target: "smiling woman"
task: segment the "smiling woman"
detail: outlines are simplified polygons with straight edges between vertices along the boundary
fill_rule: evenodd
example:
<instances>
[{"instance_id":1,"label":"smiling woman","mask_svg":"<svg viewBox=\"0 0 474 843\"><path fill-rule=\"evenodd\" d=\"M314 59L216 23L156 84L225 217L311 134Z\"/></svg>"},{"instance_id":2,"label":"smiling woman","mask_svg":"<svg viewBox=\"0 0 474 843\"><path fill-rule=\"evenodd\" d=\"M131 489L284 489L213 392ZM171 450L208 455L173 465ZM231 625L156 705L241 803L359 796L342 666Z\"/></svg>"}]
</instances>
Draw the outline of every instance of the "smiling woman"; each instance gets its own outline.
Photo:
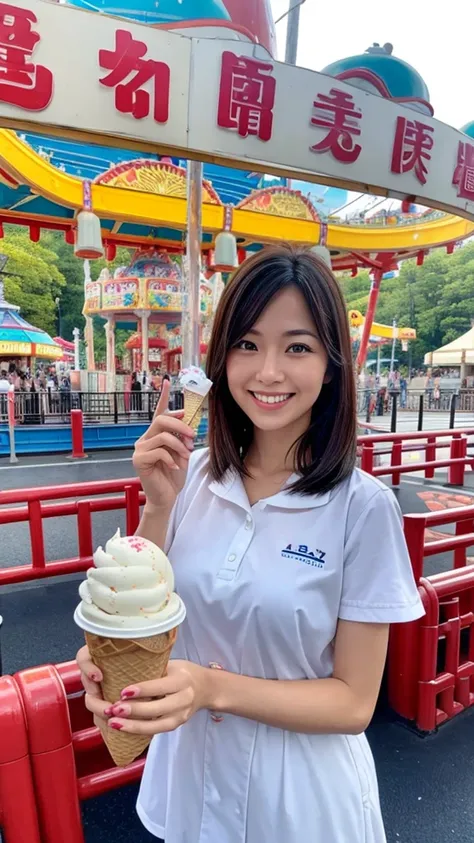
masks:
<instances>
[{"instance_id":1,"label":"smiling woman","mask_svg":"<svg viewBox=\"0 0 474 843\"><path fill-rule=\"evenodd\" d=\"M134 461L147 497L138 534L163 547L173 566L176 588L187 609L165 677L124 688L118 706L100 699L90 677L97 674L86 648L79 655L89 707L103 727L155 738L150 745L137 808L146 829L169 843L306 843L386 843L374 764L364 731L372 717L384 668L389 624L415 620L423 614L403 535L399 508L389 488L354 467L356 416L348 323L340 290L329 268L310 252L281 246L268 248L243 264L227 286L218 306L208 358L208 375L214 381L210 396L210 448L193 452L193 431L182 422L182 414L167 415L167 385L148 433L137 443Z\"/></svg>"}]
</instances>

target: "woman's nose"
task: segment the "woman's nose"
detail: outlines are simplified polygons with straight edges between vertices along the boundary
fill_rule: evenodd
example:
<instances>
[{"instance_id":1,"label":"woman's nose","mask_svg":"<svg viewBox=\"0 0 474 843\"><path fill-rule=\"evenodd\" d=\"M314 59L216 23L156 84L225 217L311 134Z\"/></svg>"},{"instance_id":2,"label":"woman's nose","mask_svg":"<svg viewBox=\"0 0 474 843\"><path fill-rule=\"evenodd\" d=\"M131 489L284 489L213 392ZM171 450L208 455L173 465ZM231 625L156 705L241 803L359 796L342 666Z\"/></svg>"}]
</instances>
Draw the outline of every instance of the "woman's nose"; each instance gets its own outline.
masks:
<instances>
[{"instance_id":1,"label":"woman's nose","mask_svg":"<svg viewBox=\"0 0 474 843\"><path fill-rule=\"evenodd\" d=\"M271 384L284 381L284 375L279 364L278 356L273 354L267 354L262 362L262 365L260 371L257 375L257 379L264 384Z\"/></svg>"}]
</instances>

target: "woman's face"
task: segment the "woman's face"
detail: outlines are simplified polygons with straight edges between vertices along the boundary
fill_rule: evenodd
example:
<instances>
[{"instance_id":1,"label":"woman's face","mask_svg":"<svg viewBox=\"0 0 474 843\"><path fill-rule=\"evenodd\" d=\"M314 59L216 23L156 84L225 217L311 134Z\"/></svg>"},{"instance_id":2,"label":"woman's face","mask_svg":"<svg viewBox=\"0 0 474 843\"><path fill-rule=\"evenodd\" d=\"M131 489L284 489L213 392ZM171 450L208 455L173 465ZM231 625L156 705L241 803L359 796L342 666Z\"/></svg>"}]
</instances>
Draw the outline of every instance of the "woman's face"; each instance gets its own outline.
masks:
<instances>
[{"instance_id":1,"label":"woman's face","mask_svg":"<svg viewBox=\"0 0 474 843\"><path fill-rule=\"evenodd\" d=\"M230 391L235 401L259 430L272 431L293 426L300 420L304 429L308 426L313 406L327 377L328 356L317 335L317 330L303 296L296 287L289 287L276 295L251 329L227 355L227 376Z\"/></svg>"}]
</instances>

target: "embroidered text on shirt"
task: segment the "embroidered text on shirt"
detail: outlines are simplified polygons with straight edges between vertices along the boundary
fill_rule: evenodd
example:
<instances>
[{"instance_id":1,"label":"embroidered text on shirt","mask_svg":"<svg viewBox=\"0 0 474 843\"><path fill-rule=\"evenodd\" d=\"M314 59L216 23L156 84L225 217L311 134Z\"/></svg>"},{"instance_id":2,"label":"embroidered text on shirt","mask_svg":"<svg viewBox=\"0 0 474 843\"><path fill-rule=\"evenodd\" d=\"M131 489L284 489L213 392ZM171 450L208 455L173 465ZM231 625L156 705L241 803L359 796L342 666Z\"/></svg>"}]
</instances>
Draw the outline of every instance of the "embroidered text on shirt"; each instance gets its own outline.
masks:
<instances>
[{"instance_id":1,"label":"embroidered text on shirt","mask_svg":"<svg viewBox=\"0 0 474 843\"><path fill-rule=\"evenodd\" d=\"M283 558L291 558L317 568L324 568L325 560L326 553L318 549L312 551L305 545L294 545L290 544L280 552Z\"/></svg>"}]
</instances>

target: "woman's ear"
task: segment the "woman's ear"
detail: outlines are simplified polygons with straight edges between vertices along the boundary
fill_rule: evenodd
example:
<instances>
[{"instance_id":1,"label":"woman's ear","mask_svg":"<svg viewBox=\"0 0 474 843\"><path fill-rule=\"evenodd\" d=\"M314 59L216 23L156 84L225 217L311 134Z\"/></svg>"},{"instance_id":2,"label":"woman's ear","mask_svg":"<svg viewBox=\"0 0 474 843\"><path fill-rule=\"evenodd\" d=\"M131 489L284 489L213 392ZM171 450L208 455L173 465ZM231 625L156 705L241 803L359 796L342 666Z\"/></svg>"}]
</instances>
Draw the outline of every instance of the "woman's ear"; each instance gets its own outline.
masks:
<instances>
[{"instance_id":1,"label":"woman's ear","mask_svg":"<svg viewBox=\"0 0 474 843\"><path fill-rule=\"evenodd\" d=\"M333 378L332 366L329 362L323 381L323 384L327 384L331 382Z\"/></svg>"}]
</instances>

